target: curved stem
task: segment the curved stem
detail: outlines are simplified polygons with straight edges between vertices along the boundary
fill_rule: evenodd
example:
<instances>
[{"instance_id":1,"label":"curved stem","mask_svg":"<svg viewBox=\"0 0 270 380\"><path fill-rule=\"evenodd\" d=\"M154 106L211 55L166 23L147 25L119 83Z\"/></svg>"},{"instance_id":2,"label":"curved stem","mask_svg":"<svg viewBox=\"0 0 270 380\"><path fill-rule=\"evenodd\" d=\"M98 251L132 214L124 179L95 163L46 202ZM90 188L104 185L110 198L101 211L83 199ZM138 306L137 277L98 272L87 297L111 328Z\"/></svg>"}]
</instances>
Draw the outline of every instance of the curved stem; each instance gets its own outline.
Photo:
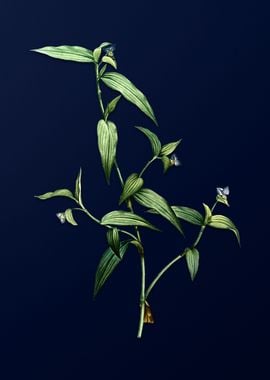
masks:
<instances>
[{"instance_id":1,"label":"curved stem","mask_svg":"<svg viewBox=\"0 0 270 380\"><path fill-rule=\"evenodd\" d=\"M149 161L148 161L141 171L139 175L140 178L143 174L152 163L153 162L157 159L157 156L155 156Z\"/></svg>"},{"instance_id":2,"label":"curved stem","mask_svg":"<svg viewBox=\"0 0 270 380\"><path fill-rule=\"evenodd\" d=\"M80 204L81 208L73 208L73 210L81 211L85 213L94 221L99 224L101 223L101 221L95 217L84 207L82 203Z\"/></svg>"},{"instance_id":3,"label":"curved stem","mask_svg":"<svg viewBox=\"0 0 270 380\"><path fill-rule=\"evenodd\" d=\"M95 64L96 79L96 83L98 99L100 107L103 117L104 119L105 117L105 112L103 103L101 93L101 89L99 83L99 65L97 64Z\"/></svg>"}]
</instances>

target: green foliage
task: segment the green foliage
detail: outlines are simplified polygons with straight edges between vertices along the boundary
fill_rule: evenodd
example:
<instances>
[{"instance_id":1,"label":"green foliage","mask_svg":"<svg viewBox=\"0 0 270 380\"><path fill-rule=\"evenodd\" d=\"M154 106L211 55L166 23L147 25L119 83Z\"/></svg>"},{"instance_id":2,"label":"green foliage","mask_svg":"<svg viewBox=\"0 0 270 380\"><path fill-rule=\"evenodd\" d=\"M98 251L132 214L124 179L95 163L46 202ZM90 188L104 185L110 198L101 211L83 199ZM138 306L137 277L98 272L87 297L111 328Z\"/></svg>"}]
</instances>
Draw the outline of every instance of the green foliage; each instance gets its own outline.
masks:
<instances>
[{"instance_id":1,"label":"green foliage","mask_svg":"<svg viewBox=\"0 0 270 380\"><path fill-rule=\"evenodd\" d=\"M135 127L148 138L152 151L152 158L145 164L141 170L134 170L123 178L120 168L116 159L118 140L118 133L116 125L110 120L122 97L134 105L157 125L158 125L154 112L147 98L127 77L111 69L117 69L117 62L114 54L115 46L109 42L104 42L92 50L78 46L49 46L32 50L56 59L87 63L93 63L92 67L95 72L97 96L102 118L97 122L97 143L103 169L107 183L109 184L112 170L115 169L120 181L121 191L119 198L119 204L127 210L114 210L107 213L100 220L91 213L84 205L82 199L82 168L78 172L75 183L74 193L66 188L59 189L36 196L37 199L45 200L57 197L69 198L77 204L77 208L70 208L56 214L61 224L69 223L74 226L78 225L73 215L74 210L81 211L93 221L106 230L106 243L108 247L101 257L96 271L94 289L94 297L98 294L126 253L129 245L133 245L136 249L140 258L141 268L140 316L139 320L138 337L142 336L143 327L145 323L155 323L148 299L151 291L166 272L184 256L192 282L196 278L199 266L199 252L197 247L203 234L208 227L230 230L234 233L240 246L240 237L239 232L234 223L227 217L223 215L213 215L215 207L224 204L229 207L228 196L230 192L229 186L216 188L217 192L216 201L212 208L203 202L204 215L192 208L184 206L171 206L165 198L153 190L144 187L143 175L155 160L161 160L165 174L170 167L180 166L180 162L174 153L180 144L181 139L163 145L157 135L148 128ZM183 235L182 227L180 221L184 221L199 227L198 235L192 244L166 264L146 288L145 249L141 235L141 226L156 231L161 231L134 210L134 201L147 208L149 213L158 214L168 221ZM104 107L102 96L102 89L104 85L120 94L114 98ZM151 260L151 252L147 251L148 259ZM129 240L121 241L123 235ZM124 148L129 149L126 143Z\"/></svg>"},{"instance_id":2,"label":"green foliage","mask_svg":"<svg viewBox=\"0 0 270 380\"><path fill-rule=\"evenodd\" d=\"M105 85L112 89L121 93L124 98L136 106L147 116L152 119L155 124L157 124L157 122L152 108L144 94L128 79L123 75L117 72L108 72L103 74L101 78Z\"/></svg>"}]
</instances>

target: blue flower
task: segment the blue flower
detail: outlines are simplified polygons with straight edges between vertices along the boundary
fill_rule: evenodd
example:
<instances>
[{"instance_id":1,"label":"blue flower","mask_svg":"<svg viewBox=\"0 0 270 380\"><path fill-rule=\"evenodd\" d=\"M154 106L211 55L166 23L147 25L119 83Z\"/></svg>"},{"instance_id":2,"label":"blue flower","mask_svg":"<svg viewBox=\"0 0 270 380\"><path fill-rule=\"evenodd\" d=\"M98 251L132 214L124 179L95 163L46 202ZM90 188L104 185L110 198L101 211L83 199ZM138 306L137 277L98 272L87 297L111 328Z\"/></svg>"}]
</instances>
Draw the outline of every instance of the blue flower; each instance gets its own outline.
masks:
<instances>
[{"instance_id":1,"label":"blue flower","mask_svg":"<svg viewBox=\"0 0 270 380\"><path fill-rule=\"evenodd\" d=\"M221 196L225 196L229 195L230 192L229 187L230 186L226 186L225 188L218 187L216 188L217 192L217 194Z\"/></svg>"}]
</instances>

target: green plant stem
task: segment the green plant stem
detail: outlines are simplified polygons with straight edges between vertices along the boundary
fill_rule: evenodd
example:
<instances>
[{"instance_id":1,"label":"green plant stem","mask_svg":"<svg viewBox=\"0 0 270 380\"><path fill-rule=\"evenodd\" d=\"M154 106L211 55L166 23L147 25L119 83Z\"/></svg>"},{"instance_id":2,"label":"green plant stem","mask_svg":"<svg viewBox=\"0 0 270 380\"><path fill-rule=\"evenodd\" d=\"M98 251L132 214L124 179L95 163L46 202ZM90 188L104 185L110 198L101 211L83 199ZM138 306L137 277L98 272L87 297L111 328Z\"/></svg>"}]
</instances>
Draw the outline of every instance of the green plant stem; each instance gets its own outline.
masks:
<instances>
[{"instance_id":1,"label":"green plant stem","mask_svg":"<svg viewBox=\"0 0 270 380\"><path fill-rule=\"evenodd\" d=\"M119 179L122 187L124 187L124 181L119 167L116 158L114 162L114 163Z\"/></svg>"},{"instance_id":2,"label":"green plant stem","mask_svg":"<svg viewBox=\"0 0 270 380\"><path fill-rule=\"evenodd\" d=\"M145 298L146 300L145 291L145 265L144 254L140 254L141 260L141 286L140 305L140 313L139 324L138 329L137 338L141 338L142 336L143 328L144 324L145 304Z\"/></svg>"},{"instance_id":3,"label":"green plant stem","mask_svg":"<svg viewBox=\"0 0 270 380\"><path fill-rule=\"evenodd\" d=\"M101 89L99 83L99 65L97 64L95 64L96 80L97 95L103 118L105 118L105 114L104 105L103 105Z\"/></svg>"},{"instance_id":4,"label":"green plant stem","mask_svg":"<svg viewBox=\"0 0 270 380\"><path fill-rule=\"evenodd\" d=\"M141 171L139 175L140 178L147 169L157 158L157 156L155 156L149 161L148 161Z\"/></svg>"},{"instance_id":5,"label":"green plant stem","mask_svg":"<svg viewBox=\"0 0 270 380\"><path fill-rule=\"evenodd\" d=\"M147 299L150 293L156 284L160 279L167 271L170 268L183 257L185 256L185 250L184 252L177 256L172 260L161 270L148 287L145 293L145 300ZM205 223L204 225L202 225L198 234L198 235L193 244L192 247L196 247L201 239L201 238L206 227ZM216 201L211 209L211 213L214 210L218 202Z\"/></svg>"}]
</instances>

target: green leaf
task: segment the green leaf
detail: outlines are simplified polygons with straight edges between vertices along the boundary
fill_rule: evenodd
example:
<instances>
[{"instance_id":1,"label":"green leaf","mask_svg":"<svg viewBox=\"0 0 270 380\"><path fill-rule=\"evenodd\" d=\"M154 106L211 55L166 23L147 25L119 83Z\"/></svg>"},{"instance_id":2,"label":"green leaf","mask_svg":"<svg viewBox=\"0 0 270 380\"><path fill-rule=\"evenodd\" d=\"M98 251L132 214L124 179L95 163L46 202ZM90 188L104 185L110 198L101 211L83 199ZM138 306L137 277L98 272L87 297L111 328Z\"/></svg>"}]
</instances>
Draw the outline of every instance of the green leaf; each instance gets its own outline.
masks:
<instances>
[{"instance_id":1,"label":"green leaf","mask_svg":"<svg viewBox=\"0 0 270 380\"><path fill-rule=\"evenodd\" d=\"M141 127L134 127L136 128L142 132L142 133L146 135L150 142L152 150L154 156L158 156L160 152L161 148L161 144L159 139L156 134L149 130L149 129Z\"/></svg>"},{"instance_id":2,"label":"green leaf","mask_svg":"<svg viewBox=\"0 0 270 380\"><path fill-rule=\"evenodd\" d=\"M163 146L162 146L160 154L165 156L169 155L174 152L176 148L177 148L181 141L181 140L182 139L178 140L177 141L166 144Z\"/></svg>"},{"instance_id":3,"label":"green leaf","mask_svg":"<svg viewBox=\"0 0 270 380\"><path fill-rule=\"evenodd\" d=\"M110 65L116 69L117 69L117 64L116 60L108 56L103 56L102 58L102 62L105 63L109 64Z\"/></svg>"},{"instance_id":4,"label":"green leaf","mask_svg":"<svg viewBox=\"0 0 270 380\"><path fill-rule=\"evenodd\" d=\"M59 46L47 46L42 48L36 49L32 49L31 51L37 52L55 58L64 60L73 61L84 63L90 63L94 62L94 59L92 51L83 47L78 46L74 46L63 45Z\"/></svg>"},{"instance_id":5,"label":"green leaf","mask_svg":"<svg viewBox=\"0 0 270 380\"><path fill-rule=\"evenodd\" d=\"M202 226L204 222L204 217L196 210L188 207L180 206L171 206L173 210L177 217L190 223L196 225Z\"/></svg>"},{"instance_id":6,"label":"green leaf","mask_svg":"<svg viewBox=\"0 0 270 380\"><path fill-rule=\"evenodd\" d=\"M101 78L105 72L107 67L106 63L100 70L99 73L99 78Z\"/></svg>"},{"instance_id":7,"label":"green leaf","mask_svg":"<svg viewBox=\"0 0 270 380\"><path fill-rule=\"evenodd\" d=\"M119 204L123 203L125 200L129 198L142 188L144 182L142 178L139 178L137 173L132 173L127 179L124 185L121 196L120 197Z\"/></svg>"},{"instance_id":8,"label":"green leaf","mask_svg":"<svg viewBox=\"0 0 270 380\"><path fill-rule=\"evenodd\" d=\"M72 210L71 209L67 209L64 214L65 216L66 221L67 221L71 224L75 226L77 226L78 225L73 216Z\"/></svg>"},{"instance_id":9,"label":"green leaf","mask_svg":"<svg viewBox=\"0 0 270 380\"><path fill-rule=\"evenodd\" d=\"M121 97L121 95L120 95L116 97L110 102L109 103L106 108L104 116L106 121L108 117L113 111L114 111Z\"/></svg>"},{"instance_id":10,"label":"green leaf","mask_svg":"<svg viewBox=\"0 0 270 380\"><path fill-rule=\"evenodd\" d=\"M121 93L125 99L137 106L140 110L144 113L157 125L157 122L152 108L144 94L134 85L131 81L121 74L117 72L107 72L102 76L101 80L110 88Z\"/></svg>"},{"instance_id":11,"label":"green leaf","mask_svg":"<svg viewBox=\"0 0 270 380\"><path fill-rule=\"evenodd\" d=\"M121 243L119 254L119 257L116 256L113 250L109 247L103 254L97 268L95 278L94 293L94 297L95 297L103 286L122 259L127 250L129 242L127 241Z\"/></svg>"},{"instance_id":12,"label":"green leaf","mask_svg":"<svg viewBox=\"0 0 270 380\"><path fill-rule=\"evenodd\" d=\"M110 45L112 45L112 43L110 42L104 42L100 44L99 47L102 48L106 47Z\"/></svg>"},{"instance_id":13,"label":"green leaf","mask_svg":"<svg viewBox=\"0 0 270 380\"><path fill-rule=\"evenodd\" d=\"M163 168L163 173L165 174L167 171L172 165L171 160L166 156L162 156L161 160L162 158Z\"/></svg>"},{"instance_id":14,"label":"green leaf","mask_svg":"<svg viewBox=\"0 0 270 380\"><path fill-rule=\"evenodd\" d=\"M100 54L101 56L102 49L103 48L99 47L95 49L94 48L93 55L94 60L97 64L99 62Z\"/></svg>"},{"instance_id":15,"label":"green leaf","mask_svg":"<svg viewBox=\"0 0 270 380\"><path fill-rule=\"evenodd\" d=\"M105 122L104 120L100 120L97 125L98 145L99 150L101 158L102 164L108 184L110 180L110 175L115 159L116 155L116 151L118 139L117 129L114 123L110 121Z\"/></svg>"},{"instance_id":16,"label":"green leaf","mask_svg":"<svg viewBox=\"0 0 270 380\"><path fill-rule=\"evenodd\" d=\"M150 189L143 188L138 192L134 195L135 200L140 204L146 207L148 207L155 210L177 228L177 230L183 233L178 219L170 206L166 200L166 199L161 196L152 190Z\"/></svg>"},{"instance_id":17,"label":"green leaf","mask_svg":"<svg viewBox=\"0 0 270 380\"><path fill-rule=\"evenodd\" d=\"M111 228L113 229L109 229L107 233L107 238L108 244L117 256L120 258L120 254L119 249L120 251L120 245L119 232L117 228Z\"/></svg>"},{"instance_id":18,"label":"green leaf","mask_svg":"<svg viewBox=\"0 0 270 380\"><path fill-rule=\"evenodd\" d=\"M130 212L118 210L116 210L104 215L101 221L101 225L106 225L127 226L137 226L146 227L157 231L160 231L149 222L143 218L142 217Z\"/></svg>"},{"instance_id":19,"label":"green leaf","mask_svg":"<svg viewBox=\"0 0 270 380\"><path fill-rule=\"evenodd\" d=\"M59 189L52 192L48 192L41 195L35 196L37 198L43 200L49 199L55 197L67 197L73 200L76 200L71 191L67 189Z\"/></svg>"},{"instance_id":20,"label":"green leaf","mask_svg":"<svg viewBox=\"0 0 270 380\"><path fill-rule=\"evenodd\" d=\"M191 277L192 282L193 281L198 271L199 265L199 253L197 249L195 248L189 249L191 248L187 248L185 252L186 252L185 254L187 266Z\"/></svg>"},{"instance_id":21,"label":"green leaf","mask_svg":"<svg viewBox=\"0 0 270 380\"><path fill-rule=\"evenodd\" d=\"M203 203L204 208L205 212L204 224L207 225L210 221L212 216L212 212L208 205L207 205Z\"/></svg>"},{"instance_id":22,"label":"green leaf","mask_svg":"<svg viewBox=\"0 0 270 380\"><path fill-rule=\"evenodd\" d=\"M82 169L80 168L78 175L76 179L75 188L75 197L81 205L82 200L81 191L81 183Z\"/></svg>"},{"instance_id":23,"label":"green leaf","mask_svg":"<svg viewBox=\"0 0 270 380\"><path fill-rule=\"evenodd\" d=\"M235 235L237 239L239 246L240 244L240 235L238 230L235 225L228 217L221 215L213 215L208 225L211 227L221 229L227 229L232 231Z\"/></svg>"}]
</instances>

